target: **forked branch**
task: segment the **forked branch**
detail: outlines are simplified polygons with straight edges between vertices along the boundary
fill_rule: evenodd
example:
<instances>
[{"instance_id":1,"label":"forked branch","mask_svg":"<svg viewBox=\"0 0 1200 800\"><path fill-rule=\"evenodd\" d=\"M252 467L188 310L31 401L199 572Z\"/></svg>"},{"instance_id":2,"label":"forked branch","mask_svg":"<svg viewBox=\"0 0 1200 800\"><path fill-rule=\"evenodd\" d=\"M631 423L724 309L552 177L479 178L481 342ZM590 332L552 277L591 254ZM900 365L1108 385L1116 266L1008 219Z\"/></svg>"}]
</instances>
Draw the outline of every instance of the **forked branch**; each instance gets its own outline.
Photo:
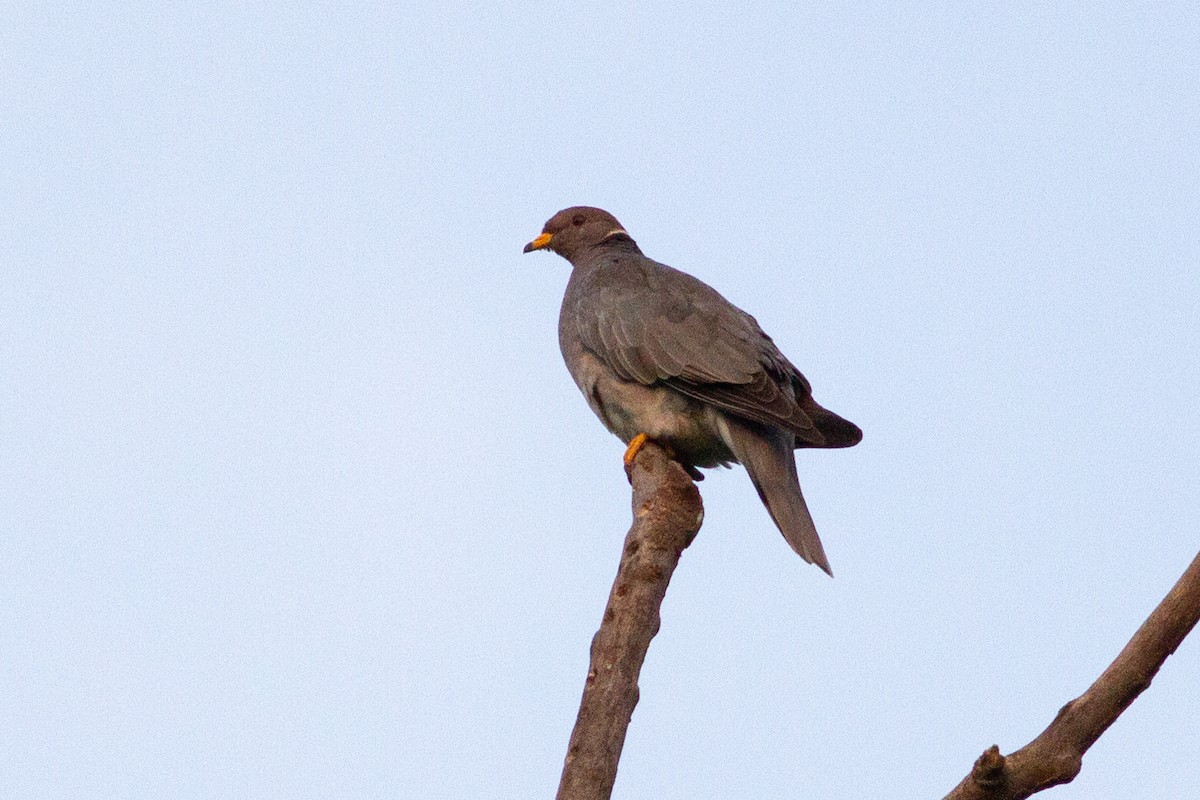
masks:
<instances>
[{"instance_id":1,"label":"forked branch","mask_svg":"<svg viewBox=\"0 0 1200 800\"><path fill-rule=\"evenodd\" d=\"M1008 756L1002 756L995 744L982 754L969 774L944 800L1022 800L1046 788L1071 781L1080 771L1084 754L1149 684L1163 663L1175 650L1200 619L1200 557L1199 553L1173 588L1142 625L1114 661L1082 695L1066 704L1047 728L1029 744Z\"/></svg>"}]
</instances>

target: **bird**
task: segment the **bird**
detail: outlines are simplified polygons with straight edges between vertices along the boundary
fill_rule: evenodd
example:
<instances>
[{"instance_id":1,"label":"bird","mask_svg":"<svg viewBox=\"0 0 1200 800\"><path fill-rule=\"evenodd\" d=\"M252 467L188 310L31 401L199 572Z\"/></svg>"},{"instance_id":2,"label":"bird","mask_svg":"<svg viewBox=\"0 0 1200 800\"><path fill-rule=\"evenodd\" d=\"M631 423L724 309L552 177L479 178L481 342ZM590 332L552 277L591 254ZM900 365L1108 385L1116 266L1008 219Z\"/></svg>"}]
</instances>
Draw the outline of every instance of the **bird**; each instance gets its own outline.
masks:
<instances>
[{"instance_id":1,"label":"bird","mask_svg":"<svg viewBox=\"0 0 1200 800\"><path fill-rule=\"evenodd\" d=\"M754 319L701 280L645 256L631 236L612 214L596 207L578 206L559 211L546 222L541 233L524 247L524 253L545 250L561 255L573 266L560 311L558 331L562 355L573 380L605 427L628 445L623 458L627 469L647 439L659 443L696 480L704 477L697 469L742 464L779 531L795 553L832 576L832 570L801 490L793 450L801 448L845 448L861 442L860 427L816 403L810 383L784 355Z\"/></svg>"}]
</instances>

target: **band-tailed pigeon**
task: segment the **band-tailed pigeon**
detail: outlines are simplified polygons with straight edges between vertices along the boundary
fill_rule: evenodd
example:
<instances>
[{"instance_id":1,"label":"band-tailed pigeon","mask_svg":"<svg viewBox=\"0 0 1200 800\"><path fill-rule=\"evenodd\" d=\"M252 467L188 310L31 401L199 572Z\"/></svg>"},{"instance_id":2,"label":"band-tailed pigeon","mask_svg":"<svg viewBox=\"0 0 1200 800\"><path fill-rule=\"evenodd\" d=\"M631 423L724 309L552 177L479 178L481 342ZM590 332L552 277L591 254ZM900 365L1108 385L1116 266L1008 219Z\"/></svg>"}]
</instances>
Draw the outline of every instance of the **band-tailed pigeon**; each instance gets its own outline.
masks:
<instances>
[{"instance_id":1,"label":"band-tailed pigeon","mask_svg":"<svg viewBox=\"0 0 1200 800\"><path fill-rule=\"evenodd\" d=\"M789 545L804 559L832 573L799 484L792 449L850 447L863 437L860 428L816 403L807 380L748 315L698 279L647 258L617 220L601 208L572 207L555 214L523 252L546 249L565 257L573 267L560 312L559 339L566 366L594 412L609 430L629 445L624 460L628 466L647 437L666 446L693 477L702 478L696 468L741 463L747 470L763 502Z\"/></svg>"}]
</instances>

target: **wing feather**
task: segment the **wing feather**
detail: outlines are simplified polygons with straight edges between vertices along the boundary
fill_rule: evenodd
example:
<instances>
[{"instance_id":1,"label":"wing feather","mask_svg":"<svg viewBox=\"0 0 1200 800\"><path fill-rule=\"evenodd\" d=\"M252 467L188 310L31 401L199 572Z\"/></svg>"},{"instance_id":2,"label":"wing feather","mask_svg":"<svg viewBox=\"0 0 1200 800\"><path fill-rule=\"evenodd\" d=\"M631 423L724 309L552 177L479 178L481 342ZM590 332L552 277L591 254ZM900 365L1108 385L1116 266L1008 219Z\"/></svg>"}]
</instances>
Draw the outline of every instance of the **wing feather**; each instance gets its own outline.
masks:
<instances>
[{"instance_id":1,"label":"wing feather","mask_svg":"<svg viewBox=\"0 0 1200 800\"><path fill-rule=\"evenodd\" d=\"M756 321L698 279L647 259L645 263L623 264L595 273L588 291L578 293L574 317L583 345L607 363L621 378L647 385L662 382L688 396L749 420L794 431L799 442L820 447L825 439L803 406L812 401L808 384L759 327Z\"/></svg>"}]
</instances>

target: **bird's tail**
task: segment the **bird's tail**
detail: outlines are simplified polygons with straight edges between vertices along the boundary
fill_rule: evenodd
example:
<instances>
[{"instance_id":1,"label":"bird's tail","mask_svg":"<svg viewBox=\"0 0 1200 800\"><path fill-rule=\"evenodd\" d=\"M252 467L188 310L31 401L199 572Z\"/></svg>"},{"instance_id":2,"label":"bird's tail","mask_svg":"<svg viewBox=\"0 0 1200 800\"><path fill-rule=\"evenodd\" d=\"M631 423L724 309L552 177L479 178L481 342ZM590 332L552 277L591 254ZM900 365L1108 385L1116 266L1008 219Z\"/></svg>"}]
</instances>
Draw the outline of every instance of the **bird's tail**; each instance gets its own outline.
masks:
<instances>
[{"instance_id":1,"label":"bird's tail","mask_svg":"<svg viewBox=\"0 0 1200 800\"><path fill-rule=\"evenodd\" d=\"M806 561L815 564L831 576L832 571L801 490L793 454L793 437L789 433L735 420L722 415L720 431L728 447L747 471L771 517L792 549Z\"/></svg>"}]
</instances>

